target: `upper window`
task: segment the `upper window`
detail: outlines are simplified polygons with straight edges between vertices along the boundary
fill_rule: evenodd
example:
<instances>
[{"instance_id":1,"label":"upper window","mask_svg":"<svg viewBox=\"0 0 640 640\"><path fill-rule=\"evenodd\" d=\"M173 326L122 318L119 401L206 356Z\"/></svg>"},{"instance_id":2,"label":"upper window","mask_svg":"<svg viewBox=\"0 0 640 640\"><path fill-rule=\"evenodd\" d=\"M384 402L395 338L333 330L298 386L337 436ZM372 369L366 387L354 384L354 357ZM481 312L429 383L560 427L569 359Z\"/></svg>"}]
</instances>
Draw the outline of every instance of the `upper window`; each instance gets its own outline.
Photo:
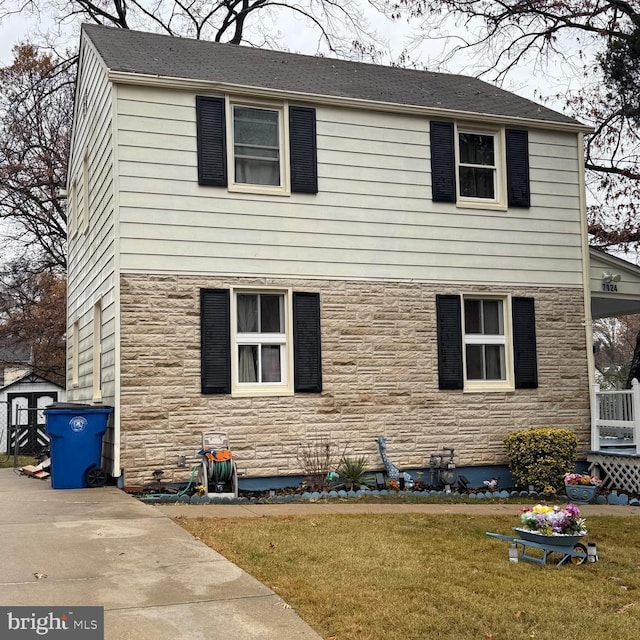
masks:
<instances>
[{"instance_id":1,"label":"upper window","mask_svg":"<svg viewBox=\"0 0 640 640\"><path fill-rule=\"evenodd\" d=\"M316 194L318 190L316 128L316 113L314 108L283 103L245 104L234 102L228 97L196 96L197 151L198 157L198 183L204 186L227 187L231 190L272 195L288 195L292 193Z\"/></svg>"},{"instance_id":2,"label":"upper window","mask_svg":"<svg viewBox=\"0 0 640 640\"><path fill-rule=\"evenodd\" d=\"M287 349L285 293L264 293L236 292L236 324L235 329L237 382L239 391L245 385L287 385Z\"/></svg>"},{"instance_id":3,"label":"upper window","mask_svg":"<svg viewBox=\"0 0 640 640\"><path fill-rule=\"evenodd\" d=\"M459 179L459 193L461 198L473 198L495 200L497 191L497 175L495 141L495 135L459 131L458 135L459 153L458 175Z\"/></svg>"},{"instance_id":4,"label":"upper window","mask_svg":"<svg viewBox=\"0 0 640 640\"><path fill-rule=\"evenodd\" d=\"M460 207L501 210L513 207L531 207L529 165L528 132L522 129L478 129L448 121L430 121L431 176L432 198L435 202L455 203Z\"/></svg>"},{"instance_id":5,"label":"upper window","mask_svg":"<svg viewBox=\"0 0 640 640\"><path fill-rule=\"evenodd\" d=\"M281 186L280 139L280 112L276 110L241 106L233 106L233 129L234 183L274 186Z\"/></svg>"},{"instance_id":6,"label":"upper window","mask_svg":"<svg viewBox=\"0 0 640 640\"><path fill-rule=\"evenodd\" d=\"M500 205L505 205L503 191L504 156L501 151L500 135L496 133L464 130L458 127L457 132L457 151L456 155L458 204L473 206Z\"/></svg>"},{"instance_id":7,"label":"upper window","mask_svg":"<svg viewBox=\"0 0 640 640\"><path fill-rule=\"evenodd\" d=\"M506 358L505 318L504 310L505 304L504 299L486 299L464 298L464 334L466 377L466 381L506 381L507 377Z\"/></svg>"}]
</instances>

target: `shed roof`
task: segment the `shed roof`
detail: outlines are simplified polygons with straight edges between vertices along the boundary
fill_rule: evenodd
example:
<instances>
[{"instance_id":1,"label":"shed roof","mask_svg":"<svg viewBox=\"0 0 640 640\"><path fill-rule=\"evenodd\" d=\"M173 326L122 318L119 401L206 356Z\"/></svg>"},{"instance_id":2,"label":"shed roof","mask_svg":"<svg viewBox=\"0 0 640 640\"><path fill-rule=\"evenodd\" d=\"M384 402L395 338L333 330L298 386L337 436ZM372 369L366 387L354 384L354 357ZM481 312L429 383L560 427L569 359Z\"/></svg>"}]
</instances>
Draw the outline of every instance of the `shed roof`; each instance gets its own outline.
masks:
<instances>
[{"instance_id":1,"label":"shed roof","mask_svg":"<svg viewBox=\"0 0 640 640\"><path fill-rule=\"evenodd\" d=\"M414 70L321 57L279 52L270 50L93 25L83 25L83 32L90 39L110 70L127 73L225 83L247 87L335 97L349 98L462 112L522 118L562 124L580 124L575 120L520 96L469 76Z\"/></svg>"},{"instance_id":2,"label":"shed roof","mask_svg":"<svg viewBox=\"0 0 640 640\"><path fill-rule=\"evenodd\" d=\"M49 385L63 390L65 387L42 375L36 374L30 371L8 384L0 387L0 391L8 390L9 388L17 386L23 383L33 383Z\"/></svg>"}]
</instances>

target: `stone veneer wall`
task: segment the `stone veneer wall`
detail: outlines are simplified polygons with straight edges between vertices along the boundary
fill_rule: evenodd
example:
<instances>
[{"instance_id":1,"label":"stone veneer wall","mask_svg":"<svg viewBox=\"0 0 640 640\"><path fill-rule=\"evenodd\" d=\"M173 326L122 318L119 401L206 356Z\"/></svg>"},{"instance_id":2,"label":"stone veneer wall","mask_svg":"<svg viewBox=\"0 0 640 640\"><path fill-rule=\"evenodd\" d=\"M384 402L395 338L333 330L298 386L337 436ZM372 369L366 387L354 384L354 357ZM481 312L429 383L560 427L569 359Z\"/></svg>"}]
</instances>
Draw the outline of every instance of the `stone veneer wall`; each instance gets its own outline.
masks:
<instances>
[{"instance_id":1,"label":"stone veneer wall","mask_svg":"<svg viewBox=\"0 0 640 640\"><path fill-rule=\"evenodd\" d=\"M177 455L187 455L189 463L196 462L202 431L227 430L240 473L246 477L267 477L301 473L297 459L300 444L324 437L352 455L367 455L373 468L382 468L374 437L386 436L390 459L403 468L419 468L428 464L429 455L445 446L455 447L457 465L504 464L506 460L502 439L509 431L531 427L565 427L575 431L583 448L588 446L590 435L589 398L582 290L572 289L518 288L507 290L465 286L464 292L499 292L535 297L539 388L508 393L468 393L438 390L435 293L459 293L459 288L442 285L390 282L251 279L172 276L126 275L121 276L121 460L127 482L150 480L153 469L164 469L166 479L186 479L188 470L176 468ZM240 284L284 287L321 293L323 393L274 398L240 398L200 394L200 347L199 288L227 287Z\"/></svg>"}]
</instances>

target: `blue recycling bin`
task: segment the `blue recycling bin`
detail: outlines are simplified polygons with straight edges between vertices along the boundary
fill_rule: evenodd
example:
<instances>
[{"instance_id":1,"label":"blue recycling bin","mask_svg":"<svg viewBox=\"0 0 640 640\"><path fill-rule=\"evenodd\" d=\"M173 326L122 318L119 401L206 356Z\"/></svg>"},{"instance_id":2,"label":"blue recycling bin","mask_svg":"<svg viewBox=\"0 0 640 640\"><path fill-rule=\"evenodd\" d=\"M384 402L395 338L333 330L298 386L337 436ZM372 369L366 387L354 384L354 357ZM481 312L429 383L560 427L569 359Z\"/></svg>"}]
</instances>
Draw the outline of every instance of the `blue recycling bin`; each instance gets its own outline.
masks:
<instances>
[{"instance_id":1,"label":"blue recycling bin","mask_svg":"<svg viewBox=\"0 0 640 640\"><path fill-rule=\"evenodd\" d=\"M46 420L46 431L50 438L51 458L51 481L53 489L68 489L85 488L91 486L102 486L107 475L101 470L102 439L114 407L67 403L54 403L43 410Z\"/></svg>"}]
</instances>

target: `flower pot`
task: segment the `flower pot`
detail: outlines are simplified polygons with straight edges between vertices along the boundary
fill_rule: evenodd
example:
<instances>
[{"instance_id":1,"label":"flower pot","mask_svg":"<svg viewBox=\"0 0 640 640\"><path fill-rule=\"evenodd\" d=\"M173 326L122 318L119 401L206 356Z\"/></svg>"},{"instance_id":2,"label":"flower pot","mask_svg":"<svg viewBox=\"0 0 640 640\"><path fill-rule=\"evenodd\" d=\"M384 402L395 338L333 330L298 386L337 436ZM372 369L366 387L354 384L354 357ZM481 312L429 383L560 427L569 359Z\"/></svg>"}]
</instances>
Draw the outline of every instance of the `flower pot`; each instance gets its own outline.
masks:
<instances>
[{"instance_id":1,"label":"flower pot","mask_svg":"<svg viewBox=\"0 0 640 640\"><path fill-rule=\"evenodd\" d=\"M594 500L596 495L597 489L596 485L565 484L565 491L568 498L573 502L579 504L586 504Z\"/></svg>"},{"instance_id":2,"label":"flower pot","mask_svg":"<svg viewBox=\"0 0 640 640\"><path fill-rule=\"evenodd\" d=\"M582 535L548 535L520 528L514 528L521 539L531 542L535 542L541 544L572 547L576 545L586 533L585 531Z\"/></svg>"}]
</instances>

